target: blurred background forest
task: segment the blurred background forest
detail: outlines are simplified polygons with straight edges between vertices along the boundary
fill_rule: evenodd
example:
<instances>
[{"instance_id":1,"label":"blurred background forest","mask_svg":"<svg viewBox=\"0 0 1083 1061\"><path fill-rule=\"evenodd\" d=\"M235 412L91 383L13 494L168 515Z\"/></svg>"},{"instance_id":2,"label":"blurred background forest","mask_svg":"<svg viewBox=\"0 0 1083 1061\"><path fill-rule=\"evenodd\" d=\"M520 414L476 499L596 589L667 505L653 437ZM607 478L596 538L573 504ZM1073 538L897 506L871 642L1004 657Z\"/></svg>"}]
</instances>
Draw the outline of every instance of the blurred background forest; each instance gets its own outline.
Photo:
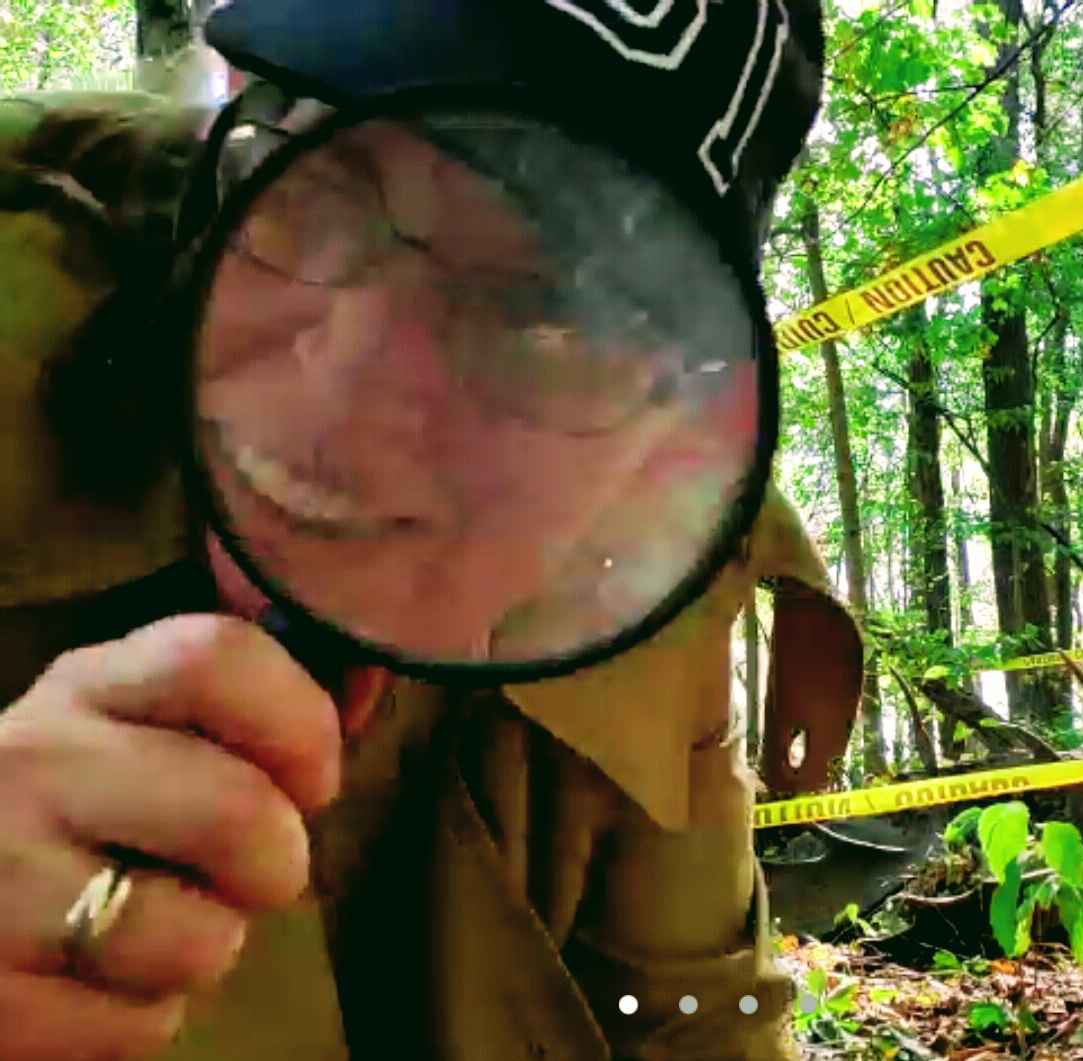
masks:
<instances>
[{"instance_id":1,"label":"blurred background forest","mask_svg":"<svg viewBox=\"0 0 1083 1061\"><path fill-rule=\"evenodd\" d=\"M1005 731L1066 751L1083 745L1083 671L1075 682L1069 663L1005 672L995 669L1006 660L1080 647L1083 603L1083 240L1076 236L976 282L958 286L861 332L783 356L781 484L806 519L842 592L864 620L870 656L861 731L848 756L849 782L934 771L1006 748ZM764 258L765 285L776 320L864 282L970 228L1078 179L1083 168L1083 2L1071 0L826 0L827 65L824 108L797 171L779 198ZM0 89L141 86L214 105L225 93L224 71L208 55L187 47L191 12L185 0L4 0L0 6ZM771 598L765 588L736 636L740 685L753 755L757 747Z\"/></svg>"}]
</instances>

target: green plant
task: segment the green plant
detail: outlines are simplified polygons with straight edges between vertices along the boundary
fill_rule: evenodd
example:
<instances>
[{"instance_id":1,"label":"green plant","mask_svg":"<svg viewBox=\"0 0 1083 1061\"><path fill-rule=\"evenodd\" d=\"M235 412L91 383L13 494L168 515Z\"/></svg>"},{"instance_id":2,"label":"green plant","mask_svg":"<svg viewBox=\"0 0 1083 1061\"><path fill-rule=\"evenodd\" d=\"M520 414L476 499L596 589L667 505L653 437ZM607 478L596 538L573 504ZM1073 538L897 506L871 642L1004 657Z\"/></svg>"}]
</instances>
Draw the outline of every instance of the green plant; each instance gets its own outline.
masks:
<instances>
[{"instance_id":1,"label":"green plant","mask_svg":"<svg viewBox=\"0 0 1083 1061\"><path fill-rule=\"evenodd\" d=\"M968 1017L971 1028L983 1039L1001 1039L1014 1038L1024 1047L1027 1038L1039 1032L1040 1027L1034 1016L1024 1003L1015 1008L1000 1001L987 1000L971 1004L968 1009Z\"/></svg>"},{"instance_id":2,"label":"green plant","mask_svg":"<svg viewBox=\"0 0 1083 1061\"><path fill-rule=\"evenodd\" d=\"M1034 910L1056 908L1068 935L1073 955L1083 963L1083 839L1074 825L1054 821L1039 825L1037 835L1032 831L1028 807L1019 800L994 804L983 809L970 808L957 815L944 832L944 844L954 852L977 839L984 861L998 882L990 903L990 924L995 938L1008 957L1022 956L1030 947ZM1024 875L1024 866L1032 871Z\"/></svg>"},{"instance_id":3,"label":"green plant","mask_svg":"<svg viewBox=\"0 0 1083 1061\"><path fill-rule=\"evenodd\" d=\"M856 1008L859 985L856 980L844 978L832 987L828 974L823 969L814 968L806 976L803 988L793 1006L792 1014L796 1032L803 1039L820 1042L836 1042L856 1033L860 1026L851 1016ZM815 1000L816 1004L814 1008L807 1003L810 998Z\"/></svg>"},{"instance_id":4,"label":"green plant","mask_svg":"<svg viewBox=\"0 0 1083 1061\"><path fill-rule=\"evenodd\" d=\"M933 969L942 976L967 974L976 975L982 975L988 971L988 962L979 958L967 958L961 959L953 953L943 950L938 950L933 956Z\"/></svg>"},{"instance_id":5,"label":"green plant","mask_svg":"<svg viewBox=\"0 0 1083 1061\"><path fill-rule=\"evenodd\" d=\"M834 925L838 927L843 924L847 924L857 929L866 936L874 934L873 926L866 920L859 916L859 906L855 903L851 902L834 917Z\"/></svg>"}]
</instances>

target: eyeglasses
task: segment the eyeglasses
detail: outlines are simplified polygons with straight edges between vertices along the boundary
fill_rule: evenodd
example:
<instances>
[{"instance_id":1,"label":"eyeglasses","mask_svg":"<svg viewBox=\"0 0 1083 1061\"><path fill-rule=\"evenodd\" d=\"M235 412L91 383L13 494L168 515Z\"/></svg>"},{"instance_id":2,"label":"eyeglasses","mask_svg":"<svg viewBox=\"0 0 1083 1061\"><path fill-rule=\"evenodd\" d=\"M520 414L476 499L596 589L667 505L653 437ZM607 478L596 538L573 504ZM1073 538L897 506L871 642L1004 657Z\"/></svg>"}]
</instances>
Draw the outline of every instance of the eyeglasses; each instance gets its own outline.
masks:
<instances>
[{"instance_id":1,"label":"eyeglasses","mask_svg":"<svg viewBox=\"0 0 1083 1061\"><path fill-rule=\"evenodd\" d=\"M583 287L595 282L588 268L568 277L545 251L546 235L526 204L502 183L423 143L413 164L430 167L424 189L409 188L410 175L379 159L379 129L370 125L362 131L344 130L335 139L299 157L253 201L229 243L231 251L287 284L323 289L331 299L378 286L394 293L400 305L424 289L442 310L431 323L441 333L437 343L450 372L484 402L504 415L574 434L611 431L625 421L674 401L686 382L689 351L654 327L648 307L621 289L609 292L605 327L582 312ZM389 188L388 182L406 181L406 190Z\"/></svg>"}]
</instances>

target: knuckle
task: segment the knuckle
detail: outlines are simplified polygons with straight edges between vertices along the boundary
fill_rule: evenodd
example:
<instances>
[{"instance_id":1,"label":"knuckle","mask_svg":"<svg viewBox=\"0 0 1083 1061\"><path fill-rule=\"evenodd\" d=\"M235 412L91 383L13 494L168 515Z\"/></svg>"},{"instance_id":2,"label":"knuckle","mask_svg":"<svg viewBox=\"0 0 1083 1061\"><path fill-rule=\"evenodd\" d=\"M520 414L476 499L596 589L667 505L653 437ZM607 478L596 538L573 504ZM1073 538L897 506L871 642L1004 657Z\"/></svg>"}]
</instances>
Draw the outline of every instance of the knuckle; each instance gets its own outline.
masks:
<instances>
[{"instance_id":1,"label":"knuckle","mask_svg":"<svg viewBox=\"0 0 1083 1061\"><path fill-rule=\"evenodd\" d=\"M165 630L171 643L173 672L180 687L194 695L214 694L222 660L237 652L240 635L230 617L210 615L177 616Z\"/></svg>"},{"instance_id":2,"label":"knuckle","mask_svg":"<svg viewBox=\"0 0 1083 1061\"><path fill-rule=\"evenodd\" d=\"M244 768L233 771L215 789L210 807L206 810L203 825L195 839L197 843L205 845L221 857L230 857L247 843L262 814L260 805L268 798L266 785L247 764L237 764Z\"/></svg>"},{"instance_id":3,"label":"knuckle","mask_svg":"<svg viewBox=\"0 0 1083 1061\"><path fill-rule=\"evenodd\" d=\"M196 696L216 694L224 660L250 654L252 641L260 632L242 619L231 616L207 613L173 616L135 631L125 639L136 653L159 660L165 659L172 679L181 690Z\"/></svg>"},{"instance_id":4,"label":"knuckle","mask_svg":"<svg viewBox=\"0 0 1083 1061\"><path fill-rule=\"evenodd\" d=\"M102 670L100 654L96 646L66 650L51 660L22 698L13 707L25 706L40 714L47 708L71 708L79 703L82 692L93 682L96 671Z\"/></svg>"}]
</instances>

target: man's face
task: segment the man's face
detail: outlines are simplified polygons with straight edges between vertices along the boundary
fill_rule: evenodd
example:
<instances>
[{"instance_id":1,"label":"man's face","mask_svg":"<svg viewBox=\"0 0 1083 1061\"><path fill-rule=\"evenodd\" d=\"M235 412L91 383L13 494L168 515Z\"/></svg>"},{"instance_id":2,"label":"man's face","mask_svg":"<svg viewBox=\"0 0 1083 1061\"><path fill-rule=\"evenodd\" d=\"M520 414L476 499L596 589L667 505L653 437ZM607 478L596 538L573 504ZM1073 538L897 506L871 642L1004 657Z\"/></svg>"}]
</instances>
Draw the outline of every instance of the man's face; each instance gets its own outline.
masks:
<instances>
[{"instance_id":1,"label":"man's face","mask_svg":"<svg viewBox=\"0 0 1083 1061\"><path fill-rule=\"evenodd\" d=\"M599 572L641 557L645 536L664 544L652 560L653 575L671 586L696 559L717 524L720 481L738 481L754 442L755 381L750 366L702 413L718 430L689 429L686 408L651 392L681 351L610 349L542 312L549 265L526 215L477 173L402 125L372 122L341 134L325 149L302 158L258 197L217 271L200 338L199 412L210 473L251 556L291 597L354 635L428 658L487 659L510 637L517 657L571 650L583 641L608 636L642 613L633 587L613 578L610 596L598 592Z\"/></svg>"}]
</instances>

